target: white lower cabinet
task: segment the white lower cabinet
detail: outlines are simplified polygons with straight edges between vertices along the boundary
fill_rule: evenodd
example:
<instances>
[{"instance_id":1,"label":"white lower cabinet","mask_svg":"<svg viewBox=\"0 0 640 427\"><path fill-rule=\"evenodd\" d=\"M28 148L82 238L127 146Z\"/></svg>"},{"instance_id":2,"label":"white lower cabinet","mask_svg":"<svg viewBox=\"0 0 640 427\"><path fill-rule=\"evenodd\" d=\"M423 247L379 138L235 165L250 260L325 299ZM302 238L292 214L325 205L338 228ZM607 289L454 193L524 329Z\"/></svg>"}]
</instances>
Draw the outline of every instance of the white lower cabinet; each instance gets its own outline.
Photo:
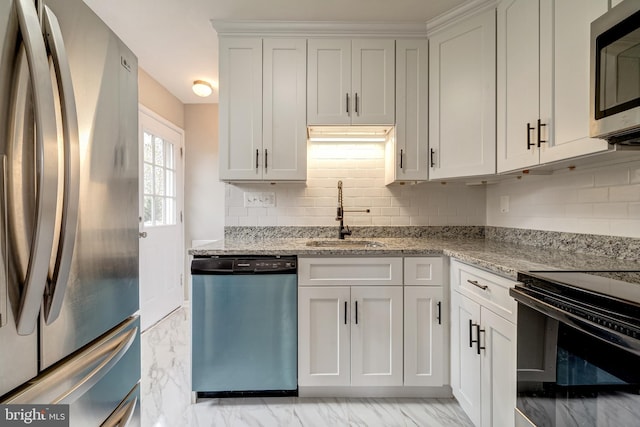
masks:
<instances>
[{"instance_id":1,"label":"white lower cabinet","mask_svg":"<svg viewBox=\"0 0 640 427\"><path fill-rule=\"evenodd\" d=\"M362 286L342 287L326 286L324 287L300 287L299 292L299 337L298 342L299 352L298 383L304 386L402 386L402 302L403 290L401 286Z\"/></svg>"},{"instance_id":2,"label":"white lower cabinet","mask_svg":"<svg viewBox=\"0 0 640 427\"><path fill-rule=\"evenodd\" d=\"M508 290L515 282L453 260L451 264L451 384L454 395L475 426L490 427L514 426L514 411L516 400L516 344L515 301L508 296Z\"/></svg>"},{"instance_id":3,"label":"white lower cabinet","mask_svg":"<svg viewBox=\"0 0 640 427\"><path fill-rule=\"evenodd\" d=\"M374 389L389 396L412 389L412 393L421 393L427 387L438 387L437 392L444 388L449 397L447 368L448 350L445 335L448 314L443 281L443 259L439 257L415 257L402 259L395 257L339 258L335 257L317 258L301 258L299 262L298 327L298 382L300 387L351 387L359 393L367 393Z\"/></svg>"},{"instance_id":4,"label":"white lower cabinet","mask_svg":"<svg viewBox=\"0 0 640 427\"><path fill-rule=\"evenodd\" d=\"M445 361L448 354L447 348L444 338L444 331L445 317L443 300L444 294L442 286L406 286L404 292L404 385L413 386L441 386L445 384Z\"/></svg>"}]
</instances>

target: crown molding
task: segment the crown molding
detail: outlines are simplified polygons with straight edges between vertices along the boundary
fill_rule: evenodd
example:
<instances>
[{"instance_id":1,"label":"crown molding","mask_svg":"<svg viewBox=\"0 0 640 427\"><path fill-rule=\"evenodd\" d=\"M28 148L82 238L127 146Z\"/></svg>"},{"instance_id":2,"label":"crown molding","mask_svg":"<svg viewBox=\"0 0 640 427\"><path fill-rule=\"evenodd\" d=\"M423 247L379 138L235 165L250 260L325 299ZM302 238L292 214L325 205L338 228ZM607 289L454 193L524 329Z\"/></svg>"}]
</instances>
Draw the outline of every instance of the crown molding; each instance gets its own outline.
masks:
<instances>
[{"instance_id":1,"label":"crown molding","mask_svg":"<svg viewBox=\"0 0 640 427\"><path fill-rule=\"evenodd\" d=\"M426 24L428 36L443 30L461 20L493 8L496 8L498 1L496 0L470 0L453 9L438 16L430 20Z\"/></svg>"},{"instance_id":2,"label":"crown molding","mask_svg":"<svg viewBox=\"0 0 640 427\"><path fill-rule=\"evenodd\" d=\"M211 20L211 24L219 36L248 36L289 37L293 36L314 37L339 37L396 38L426 38L427 32L426 22L401 22L397 23L383 22L335 21L236 21Z\"/></svg>"}]
</instances>

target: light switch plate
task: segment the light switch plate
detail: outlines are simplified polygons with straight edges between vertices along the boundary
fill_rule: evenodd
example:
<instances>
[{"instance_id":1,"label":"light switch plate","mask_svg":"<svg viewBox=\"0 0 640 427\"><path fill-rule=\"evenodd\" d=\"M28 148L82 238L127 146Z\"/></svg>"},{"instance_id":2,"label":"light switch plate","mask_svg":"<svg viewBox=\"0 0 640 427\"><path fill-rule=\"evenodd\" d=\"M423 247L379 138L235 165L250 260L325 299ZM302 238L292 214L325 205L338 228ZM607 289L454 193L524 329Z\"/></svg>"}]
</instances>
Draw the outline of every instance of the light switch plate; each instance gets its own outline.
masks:
<instances>
[{"instance_id":1,"label":"light switch plate","mask_svg":"<svg viewBox=\"0 0 640 427\"><path fill-rule=\"evenodd\" d=\"M244 207L275 207L276 203L276 198L274 192L244 192Z\"/></svg>"}]
</instances>

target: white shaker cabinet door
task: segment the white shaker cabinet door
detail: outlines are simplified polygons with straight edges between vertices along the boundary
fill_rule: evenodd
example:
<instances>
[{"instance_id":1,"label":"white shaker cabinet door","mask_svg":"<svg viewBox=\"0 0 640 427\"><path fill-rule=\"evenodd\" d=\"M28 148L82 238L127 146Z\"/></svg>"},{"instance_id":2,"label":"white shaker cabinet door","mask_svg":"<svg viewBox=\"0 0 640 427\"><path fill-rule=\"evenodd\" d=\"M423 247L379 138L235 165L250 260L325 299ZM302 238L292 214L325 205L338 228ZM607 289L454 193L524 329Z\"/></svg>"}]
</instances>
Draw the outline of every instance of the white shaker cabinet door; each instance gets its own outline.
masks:
<instances>
[{"instance_id":1,"label":"white shaker cabinet door","mask_svg":"<svg viewBox=\"0 0 640 427\"><path fill-rule=\"evenodd\" d=\"M443 290L442 286L406 286L404 290L404 385L415 386L442 386L445 382L445 360L449 356L444 340L444 331L447 324L444 310L445 310Z\"/></svg>"},{"instance_id":2,"label":"white shaker cabinet door","mask_svg":"<svg viewBox=\"0 0 640 427\"><path fill-rule=\"evenodd\" d=\"M249 180L262 179L262 90L262 40L258 38L220 38L220 59L219 128L220 145L220 180Z\"/></svg>"},{"instance_id":3,"label":"white shaker cabinet door","mask_svg":"<svg viewBox=\"0 0 640 427\"><path fill-rule=\"evenodd\" d=\"M350 297L350 287L298 287L298 382L300 386L348 386L350 382L350 319L349 315Z\"/></svg>"},{"instance_id":4,"label":"white shaker cabinet door","mask_svg":"<svg viewBox=\"0 0 640 427\"><path fill-rule=\"evenodd\" d=\"M482 409L482 427L514 427L514 410L516 403L516 326L512 323L483 307L481 315L482 319L482 331L479 338L482 349L481 383Z\"/></svg>"},{"instance_id":5,"label":"white shaker cabinet door","mask_svg":"<svg viewBox=\"0 0 640 427\"><path fill-rule=\"evenodd\" d=\"M399 286L351 286L352 309L351 386L402 386L403 378L403 288Z\"/></svg>"},{"instance_id":6,"label":"white shaker cabinet door","mask_svg":"<svg viewBox=\"0 0 640 427\"><path fill-rule=\"evenodd\" d=\"M308 69L307 92L307 124L312 125L338 125L351 123L351 39L308 39Z\"/></svg>"},{"instance_id":7,"label":"white shaker cabinet door","mask_svg":"<svg viewBox=\"0 0 640 427\"><path fill-rule=\"evenodd\" d=\"M496 25L495 10L491 9L454 25L430 37L429 84L429 149L430 179L437 179L492 174L496 173L496 67L495 63L496 51Z\"/></svg>"},{"instance_id":8,"label":"white shaker cabinet door","mask_svg":"<svg viewBox=\"0 0 640 427\"><path fill-rule=\"evenodd\" d=\"M538 0L503 0L498 4L497 20L497 171L501 172L526 168L539 164L539 149L537 145L537 122L539 118L539 83L540 79L539 58L539 27L540 13Z\"/></svg>"},{"instance_id":9,"label":"white shaker cabinet door","mask_svg":"<svg viewBox=\"0 0 640 427\"><path fill-rule=\"evenodd\" d=\"M607 0L565 0L559 1L541 0L540 61L541 76L540 89L540 119L547 125L546 142L540 152L540 162L545 163L608 150L608 143L604 140L589 137L590 74L590 23L607 11Z\"/></svg>"},{"instance_id":10,"label":"white shaker cabinet door","mask_svg":"<svg viewBox=\"0 0 640 427\"><path fill-rule=\"evenodd\" d=\"M263 179L268 180L306 180L307 145L306 108L306 39L273 38L263 40L263 153Z\"/></svg>"},{"instance_id":11,"label":"white shaker cabinet door","mask_svg":"<svg viewBox=\"0 0 640 427\"><path fill-rule=\"evenodd\" d=\"M480 426L481 420L481 359L477 346L478 332L477 327L480 323L480 305L456 292L452 292L451 325L451 349L452 353L451 366L451 383L453 394L465 412L476 426ZM510 410L513 412L513 405Z\"/></svg>"},{"instance_id":12,"label":"white shaker cabinet door","mask_svg":"<svg viewBox=\"0 0 640 427\"><path fill-rule=\"evenodd\" d=\"M353 39L352 44L352 77L353 111L350 122L355 125L393 125L395 121L395 40L365 39Z\"/></svg>"}]
</instances>

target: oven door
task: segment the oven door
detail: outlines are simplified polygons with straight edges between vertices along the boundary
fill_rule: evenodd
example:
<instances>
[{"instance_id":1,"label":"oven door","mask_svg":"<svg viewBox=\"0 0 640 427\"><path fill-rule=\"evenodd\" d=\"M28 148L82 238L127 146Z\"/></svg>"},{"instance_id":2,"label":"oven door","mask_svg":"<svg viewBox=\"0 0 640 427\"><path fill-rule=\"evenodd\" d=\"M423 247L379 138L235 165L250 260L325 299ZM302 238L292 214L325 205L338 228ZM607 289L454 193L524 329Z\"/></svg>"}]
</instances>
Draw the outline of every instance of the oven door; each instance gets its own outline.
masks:
<instances>
[{"instance_id":1,"label":"oven door","mask_svg":"<svg viewBox=\"0 0 640 427\"><path fill-rule=\"evenodd\" d=\"M517 382L516 426L578 426L582 427L599 426L636 426L640 418L640 356L594 336L571 321L561 312L553 308L545 309L536 304L525 304L520 299L518 303Z\"/></svg>"}]
</instances>

